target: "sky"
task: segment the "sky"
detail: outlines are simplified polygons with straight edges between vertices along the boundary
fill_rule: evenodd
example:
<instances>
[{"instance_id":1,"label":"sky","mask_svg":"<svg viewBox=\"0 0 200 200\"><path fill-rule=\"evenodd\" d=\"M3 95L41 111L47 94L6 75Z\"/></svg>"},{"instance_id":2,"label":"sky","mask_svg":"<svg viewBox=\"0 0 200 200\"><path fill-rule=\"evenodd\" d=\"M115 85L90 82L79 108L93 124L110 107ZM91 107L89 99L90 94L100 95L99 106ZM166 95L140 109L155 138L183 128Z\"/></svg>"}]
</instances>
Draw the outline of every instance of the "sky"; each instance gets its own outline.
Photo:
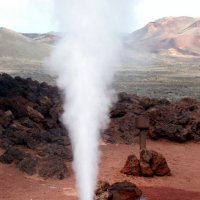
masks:
<instances>
[{"instance_id":1,"label":"sky","mask_svg":"<svg viewBox=\"0 0 200 200\"><path fill-rule=\"evenodd\" d=\"M20 32L27 32L42 33L52 31L58 31L58 24L54 13L54 9L53 0L0 0L0 27L6 27L14 30ZM134 23L132 24L127 23L127 31L131 32L136 29L140 28L146 25L148 22L156 20L156 19L168 16L189 16L200 17L200 0L121 0L126 1L133 2L133 11Z\"/></svg>"}]
</instances>

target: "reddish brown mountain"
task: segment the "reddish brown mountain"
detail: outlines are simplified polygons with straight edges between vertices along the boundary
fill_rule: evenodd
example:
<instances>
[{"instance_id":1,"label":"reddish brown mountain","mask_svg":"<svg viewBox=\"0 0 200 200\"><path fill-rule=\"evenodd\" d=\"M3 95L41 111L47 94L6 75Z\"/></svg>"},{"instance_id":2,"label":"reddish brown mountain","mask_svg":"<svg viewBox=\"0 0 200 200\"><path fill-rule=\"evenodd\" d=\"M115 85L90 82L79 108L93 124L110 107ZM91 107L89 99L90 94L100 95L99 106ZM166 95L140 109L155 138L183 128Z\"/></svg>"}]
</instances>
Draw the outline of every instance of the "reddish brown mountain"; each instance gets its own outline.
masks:
<instances>
[{"instance_id":1,"label":"reddish brown mountain","mask_svg":"<svg viewBox=\"0 0 200 200\"><path fill-rule=\"evenodd\" d=\"M129 41L129 47L133 49L141 49L142 51L146 51L151 53L155 53L163 56L167 56L187 58L200 58L200 18L184 17L168 17L159 19L153 22L148 23L146 26L132 33L131 38Z\"/></svg>"}]
</instances>

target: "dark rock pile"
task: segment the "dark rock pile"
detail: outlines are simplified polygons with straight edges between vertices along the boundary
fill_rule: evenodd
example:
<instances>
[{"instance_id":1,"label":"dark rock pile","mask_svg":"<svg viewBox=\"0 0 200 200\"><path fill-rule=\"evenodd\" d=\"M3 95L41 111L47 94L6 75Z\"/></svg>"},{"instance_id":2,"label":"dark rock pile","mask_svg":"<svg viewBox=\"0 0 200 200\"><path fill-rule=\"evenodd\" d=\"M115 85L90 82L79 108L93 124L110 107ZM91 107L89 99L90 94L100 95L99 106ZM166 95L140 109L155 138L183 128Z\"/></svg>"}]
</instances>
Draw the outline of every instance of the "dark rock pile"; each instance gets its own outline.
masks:
<instances>
[{"instance_id":1,"label":"dark rock pile","mask_svg":"<svg viewBox=\"0 0 200 200\"><path fill-rule=\"evenodd\" d=\"M166 103L155 99L151 99L146 97L139 97L136 95L132 94L132 95L125 93L119 93L118 98L118 102L116 103L111 111L110 115L111 121L108 130L106 131L105 132L103 136L106 141L110 143L123 143L130 144L135 142L135 136L138 136L140 131L136 126L135 121L138 116L142 115L146 115L147 110L148 110L155 107L156 106L160 106Z\"/></svg>"},{"instance_id":2,"label":"dark rock pile","mask_svg":"<svg viewBox=\"0 0 200 200\"><path fill-rule=\"evenodd\" d=\"M135 142L135 137L139 135L140 130L135 126L135 121L138 116L143 116L150 119L150 125L149 129L148 134L150 138L155 139L163 138L178 142L185 142L191 140L196 141L200 141L200 102L193 99L184 99L180 101L175 103L171 103L164 99L161 100L151 99L147 97L139 97L136 95L129 95L125 93L119 93L119 100L113 108L111 112L111 122L108 130L104 133L104 138L107 142L114 143L125 143L129 144Z\"/></svg>"},{"instance_id":3,"label":"dark rock pile","mask_svg":"<svg viewBox=\"0 0 200 200\"><path fill-rule=\"evenodd\" d=\"M140 160L138 160L136 156L132 154L133 155L129 155L125 164L122 170L121 169L121 173L128 175L141 176L148 176L148 177L156 175L157 176L167 176L171 175L171 173L167 163L166 160L163 155L154 151L150 150L142 150L140 153Z\"/></svg>"},{"instance_id":4,"label":"dark rock pile","mask_svg":"<svg viewBox=\"0 0 200 200\"><path fill-rule=\"evenodd\" d=\"M151 138L156 139L160 138L164 138L175 141L180 142L185 142L189 140L200 141L200 102L197 101L192 99L184 99L180 101L173 104L167 105L149 110L148 114L151 120L151 126L149 134Z\"/></svg>"},{"instance_id":5,"label":"dark rock pile","mask_svg":"<svg viewBox=\"0 0 200 200\"><path fill-rule=\"evenodd\" d=\"M111 185L107 182L102 182L101 180L98 184L98 187L97 187L95 200L139 200L142 195L142 191L134 184L130 182L125 181L123 182L118 182Z\"/></svg>"},{"instance_id":6,"label":"dark rock pile","mask_svg":"<svg viewBox=\"0 0 200 200\"><path fill-rule=\"evenodd\" d=\"M5 150L4 154L0 156L0 162L7 164L16 163L16 167L30 175L37 173L43 178L53 177L61 179L65 177L67 173L67 169L64 161L72 161L72 155L69 144L69 139L67 135L67 132L63 127L59 120L59 117L62 111L62 104L60 96L56 87L51 87L45 83L41 83L28 79L23 79L19 77L12 78L12 77L6 74L1 74L0 77L0 147Z\"/></svg>"}]
</instances>

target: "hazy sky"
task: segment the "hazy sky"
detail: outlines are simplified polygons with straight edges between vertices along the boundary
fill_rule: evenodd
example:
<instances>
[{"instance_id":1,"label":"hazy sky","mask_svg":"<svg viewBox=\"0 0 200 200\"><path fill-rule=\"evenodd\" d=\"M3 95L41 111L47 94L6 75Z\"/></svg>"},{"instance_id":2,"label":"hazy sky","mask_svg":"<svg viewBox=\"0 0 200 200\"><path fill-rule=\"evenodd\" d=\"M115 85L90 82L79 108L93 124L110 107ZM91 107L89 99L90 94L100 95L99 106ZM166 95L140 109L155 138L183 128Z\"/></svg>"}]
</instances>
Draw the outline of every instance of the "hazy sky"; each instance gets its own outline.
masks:
<instances>
[{"instance_id":1,"label":"hazy sky","mask_svg":"<svg viewBox=\"0 0 200 200\"><path fill-rule=\"evenodd\" d=\"M56 31L56 20L54 16L53 7L53 0L0 0L0 27L5 27L13 29L20 32L41 32ZM125 2L128 1L132 1L135 6L133 7L133 11L135 19L133 26L130 31L143 26L150 21L152 21L162 17L169 16L195 16L200 17L200 0L121 0ZM130 23L128 27L128 22L127 22L127 26L130 30Z\"/></svg>"}]
</instances>

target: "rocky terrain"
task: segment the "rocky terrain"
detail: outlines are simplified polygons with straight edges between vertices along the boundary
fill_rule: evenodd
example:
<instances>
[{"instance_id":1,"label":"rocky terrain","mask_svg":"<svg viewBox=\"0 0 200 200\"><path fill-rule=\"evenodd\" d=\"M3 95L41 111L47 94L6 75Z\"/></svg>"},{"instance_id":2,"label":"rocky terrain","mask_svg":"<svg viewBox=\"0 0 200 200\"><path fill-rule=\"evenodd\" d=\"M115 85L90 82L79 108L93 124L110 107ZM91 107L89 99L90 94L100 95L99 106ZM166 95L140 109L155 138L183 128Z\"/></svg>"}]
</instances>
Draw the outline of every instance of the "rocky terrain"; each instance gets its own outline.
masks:
<instances>
[{"instance_id":1,"label":"rocky terrain","mask_svg":"<svg viewBox=\"0 0 200 200\"><path fill-rule=\"evenodd\" d=\"M24 79L17 77L14 79L8 75L2 74L0 77L0 144L1 148L5 149L5 153L0 158L0 162L7 164L16 163L16 167L30 175L37 173L44 178L53 177L60 179L63 179L67 173L67 169L65 165L65 161L71 161L72 157L71 150L69 146L70 142L66 131L61 124L59 120L60 113L62 112L61 99L57 89L49 86L45 83L40 83L36 81L32 81L31 79Z\"/></svg>"},{"instance_id":2,"label":"rocky terrain","mask_svg":"<svg viewBox=\"0 0 200 200\"><path fill-rule=\"evenodd\" d=\"M143 149L140 153L140 159L139 159L133 154L129 155L125 164L121 171L121 173L128 175L139 176L144 176L148 177L157 176L169 176L172 174L171 173L166 160L163 155L155 151L151 150Z\"/></svg>"},{"instance_id":3,"label":"rocky terrain","mask_svg":"<svg viewBox=\"0 0 200 200\"><path fill-rule=\"evenodd\" d=\"M103 136L108 142L115 143L133 143L135 140L135 136L138 136L140 131L136 126L135 121L136 117L140 116L144 116L150 119L150 124L148 134L150 138L154 139L165 138L173 141L180 142L185 142L189 140L199 141L200 139L199 118L200 120L200 109L199 111L200 102L194 99L183 99L175 103L170 103L168 100L164 99L157 100L146 97L141 97L134 95L129 95L126 93L119 93L119 99L117 103L111 112L111 121L108 129Z\"/></svg>"},{"instance_id":4,"label":"rocky terrain","mask_svg":"<svg viewBox=\"0 0 200 200\"><path fill-rule=\"evenodd\" d=\"M72 160L72 156L68 134L60 121L60 116L62 113L62 99L59 90L55 87L49 86L44 82L40 83L29 78L25 79L18 77L13 78L7 74L0 74L0 147L5 151L0 157L0 162L7 164L15 163L18 168L30 175L37 174L44 178L53 177L61 179L67 176L68 172L65 162ZM135 120L140 116L144 116L150 120L150 124L148 132L148 138L155 139L163 138L177 142L200 141L200 102L193 99L184 99L175 103L171 103L165 99L158 100L145 97L141 97L121 92L118 96L118 101L111 111L110 114L111 121L108 129L102 135L103 142L117 144L132 144L137 142L140 131L135 124Z\"/></svg>"},{"instance_id":5,"label":"rocky terrain","mask_svg":"<svg viewBox=\"0 0 200 200\"><path fill-rule=\"evenodd\" d=\"M110 124L108 128L102 135L100 146L102 153L102 159L100 166L99 180L104 180L96 192L98 200L106 199L114 200L141 197L142 193L148 200L196 200L200 200L199 168L200 162L199 158L200 124L200 80L199 65L200 53L199 44L200 34L199 18L185 17L167 17L148 24L143 28L125 37L125 64L117 74L114 85L118 92L118 101L113 107L110 113ZM47 199L65 199L74 200L78 199L75 187L75 181L71 164L73 159L70 142L67 131L59 120L62 113L62 96L55 84L55 79L48 75L42 67L43 59L48 56L51 50L60 37L57 33L35 34L21 34L5 28L0 28L0 72L6 72L17 77L13 77L7 74L0 74L0 198L8 200ZM139 154L138 139L140 132L136 122L141 117L148 119L150 123L146 131L148 136L147 145L151 149ZM47 82L39 82L27 77L42 81Z\"/></svg>"}]
</instances>

